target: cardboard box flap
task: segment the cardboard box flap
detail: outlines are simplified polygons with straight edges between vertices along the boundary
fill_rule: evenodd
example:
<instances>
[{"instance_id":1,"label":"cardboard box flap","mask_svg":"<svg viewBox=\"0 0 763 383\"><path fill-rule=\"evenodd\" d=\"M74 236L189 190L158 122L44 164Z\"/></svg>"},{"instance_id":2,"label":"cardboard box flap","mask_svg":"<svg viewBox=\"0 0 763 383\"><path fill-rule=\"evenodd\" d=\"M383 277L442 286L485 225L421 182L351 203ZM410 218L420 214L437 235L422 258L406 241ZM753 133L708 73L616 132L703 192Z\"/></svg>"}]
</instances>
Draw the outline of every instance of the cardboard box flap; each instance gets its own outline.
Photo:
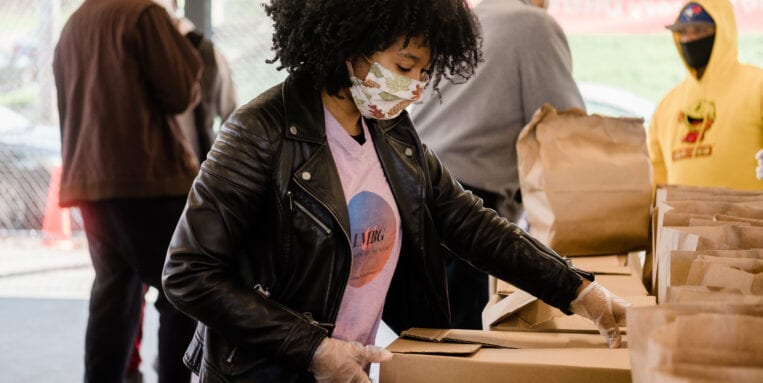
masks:
<instances>
[{"instance_id":1,"label":"cardboard box flap","mask_svg":"<svg viewBox=\"0 0 763 383\"><path fill-rule=\"evenodd\" d=\"M451 330L449 329L416 328L412 328L404 331L399 336L404 338L420 340L432 342L444 342Z\"/></svg>"},{"instance_id":2,"label":"cardboard box flap","mask_svg":"<svg viewBox=\"0 0 763 383\"><path fill-rule=\"evenodd\" d=\"M506 318L522 308L535 301L537 298L522 290L517 290L505 298L499 301L494 305L485 308L482 313L483 323L491 325Z\"/></svg>"},{"instance_id":3,"label":"cardboard box flap","mask_svg":"<svg viewBox=\"0 0 763 383\"><path fill-rule=\"evenodd\" d=\"M446 348L439 348L435 345L476 345L490 347L518 349L555 348L607 348L606 340L600 334L580 334L566 333L490 331L453 329L438 330L417 328L412 328L401 333L400 337L421 343L429 343L435 346L430 347L438 351ZM628 339L624 337L624 343ZM396 352L389 348L391 352Z\"/></svg>"},{"instance_id":4,"label":"cardboard box flap","mask_svg":"<svg viewBox=\"0 0 763 383\"><path fill-rule=\"evenodd\" d=\"M506 331L531 331L585 333L598 334L598 330L594 323L587 319L577 315L568 316L538 300L526 307L532 308L529 313L523 313L524 309L518 313L515 313L507 316L494 314L494 316L503 316L504 318L498 321L494 321L490 322L490 318L485 316L496 303L492 303L483 312L483 326L491 330ZM621 297L635 306L651 306L656 304L656 300L654 296L635 296L629 297ZM545 315L533 316L537 313L547 313L551 311L552 317L549 319L545 319ZM625 327L621 327L621 332L625 334ZM532 322L534 317L539 322Z\"/></svg>"},{"instance_id":5,"label":"cardboard box flap","mask_svg":"<svg viewBox=\"0 0 763 383\"><path fill-rule=\"evenodd\" d=\"M566 315L556 310L557 315L548 320L537 323L531 324L516 315L510 316L500 321L489 324L490 330L507 331L527 331L560 332L585 333L598 334L598 327L591 321L578 315ZM648 306L652 306L656 305L656 297L652 296L635 296L631 297L620 297L637 307ZM621 333L626 334L626 326L620 327ZM543 302L538 301L538 304L545 305Z\"/></svg>"},{"instance_id":6,"label":"cardboard box flap","mask_svg":"<svg viewBox=\"0 0 763 383\"><path fill-rule=\"evenodd\" d=\"M647 296L648 293L640 278L635 275L614 275L602 274L595 277L597 282L609 290L614 294L623 297Z\"/></svg>"},{"instance_id":7,"label":"cardboard box flap","mask_svg":"<svg viewBox=\"0 0 763 383\"><path fill-rule=\"evenodd\" d=\"M466 356L471 355L478 351L483 346L479 344L453 343L428 342L402 338L398 338L386 348L391 352L397 353L432 354L448 355L461 356Z\"/></svg>"},{"instance_id":8,"label":"cardboard box flap","mask_svg":"<svg viewBox=\"0 0 763 383\"><path fill-rule=\"evenodd\" d=\"M499 295L506 296L507 296L519 290L517 287L505 281L496 278L496 282L495 287L496 288L495 293Z\"/></svg>"},{"instance_id":9,"label":"cardboard box flap","mask_svg":"<svg viewBox=\"0 0 763 383\"><path fill-rule=\"evenodd\" d=\"M622 254L618 255L610 255L594 256L576 257L570 259L573 265L583 270L599 274L630 275L632 272L631 268L627 265L628 258L628 254Z\"/></svg>"}]
</instances>

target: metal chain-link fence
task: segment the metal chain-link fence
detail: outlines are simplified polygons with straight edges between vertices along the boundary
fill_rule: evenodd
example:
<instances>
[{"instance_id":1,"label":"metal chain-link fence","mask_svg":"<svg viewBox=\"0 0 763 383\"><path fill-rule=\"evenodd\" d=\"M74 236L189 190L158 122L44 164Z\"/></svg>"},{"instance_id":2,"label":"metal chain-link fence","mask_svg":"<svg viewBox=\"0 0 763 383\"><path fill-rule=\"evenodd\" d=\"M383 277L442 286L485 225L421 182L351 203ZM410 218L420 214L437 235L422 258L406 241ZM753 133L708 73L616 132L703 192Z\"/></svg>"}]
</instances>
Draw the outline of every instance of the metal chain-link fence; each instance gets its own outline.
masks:
<instances>
[{"instance_id":1,"label":"metal chain-link fence","mask_svg":"<svg viewBox=\"0 0 763 383\"><path fill-rule=\"evenodd\" d=\"M55 91L51 67L52 54L61 28L70 14L81 4L82 0L0 0L0 237L3 233L42 229L52 168L60 159ZM230 63L240 104L244 103L285 78L285 72L275 71L275 64L266 64L264 60L272 58L271 47L272 24L265 14L259 0L213 0L212 5L213 42ZM72 215L74 230L82 230L81 219L75 210ZM185 3L181 0L178 5L182 8Z\"/></svg>"}]
</instances>

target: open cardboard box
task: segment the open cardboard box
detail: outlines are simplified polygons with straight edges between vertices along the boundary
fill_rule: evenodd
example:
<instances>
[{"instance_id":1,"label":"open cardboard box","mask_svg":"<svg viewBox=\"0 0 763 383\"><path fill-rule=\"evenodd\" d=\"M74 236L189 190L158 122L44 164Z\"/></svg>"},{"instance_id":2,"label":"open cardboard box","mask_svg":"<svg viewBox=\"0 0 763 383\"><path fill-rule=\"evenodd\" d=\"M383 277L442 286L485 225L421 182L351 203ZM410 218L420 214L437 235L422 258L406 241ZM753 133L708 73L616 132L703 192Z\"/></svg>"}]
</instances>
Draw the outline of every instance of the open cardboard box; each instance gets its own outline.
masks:
<instances>
[{"instance_id":1,"label":"open cardboard box","mask_svg":"<svg viewBox=\"0 0 763 383\"><path fill-rule=\"evenodd\" d=\"M504 291L510 289L514 292L505 295L499 293L492 295L482 314L483 330L523 331L597 332L597 328L588 320L576 315L568 316L557 309L544 303L533 296L502 281L496 285L500 289L505 283ZM631 273L632 269L623 265L625 256L603 256L581 258L582 262L576 259L572 263L583 269L597 270L596 281L616 295L621 297L637 306L649 306L657 304L654 296L648 296L647 291L638 274ZM631 259L637 260L639 256L635 255Z\"/></svg>"},{"instance_id":2,"label":"open cardboard box","mask_svg":"<svg viewBox=\"0 0 763 383\"><path fill-rule=\"evenodd\" d=\"M597 327L589 320L577 315L568 315L521 290L519 290L505 298L494 296L482 312L483 329L510 331L535 331L568 332L598 333ZM636 296L623 296L624 299L630 302L635 306L651 306L656 304L654 296L640 295ZM621 327L621 331L625 332L625 327Z\"/></svg>"},{"instance_id":3,"label":"open cardboard box","mask_svg":"<svg viewBox=\"0 0 763 383\"><path fill-rule=\"evenodd\" d=\"M625 338L621 349L608 349L604 338L597 334L532 333L442 329L411 329L402 333L387 349L395 354L393 359L381 364L380 383L417 382L459 383L464 382L521 382L526 383L541 382L545 383L568 382L630 382L630 362Z\"/></svg>"},{"instance_id":4,"label":"open cardboard box","mask_svg":"<svg viewBox=\"0 0 763 383\"><path fill-rule=\"evenodd\" d=\"M582 270L595 273L598 277L604 275L612 275L627 276L634 275L638 280L642 273L641 257L643 252L631 252L626 254L591 256L582 256L569 258L573 265ZM491 277L490 294L496 294L506 296L518 290L518 288L505 281ZM646 288L640 291L646 292ZM642 295L639 291L637 295Z\"/></svg>"}]
</instances>

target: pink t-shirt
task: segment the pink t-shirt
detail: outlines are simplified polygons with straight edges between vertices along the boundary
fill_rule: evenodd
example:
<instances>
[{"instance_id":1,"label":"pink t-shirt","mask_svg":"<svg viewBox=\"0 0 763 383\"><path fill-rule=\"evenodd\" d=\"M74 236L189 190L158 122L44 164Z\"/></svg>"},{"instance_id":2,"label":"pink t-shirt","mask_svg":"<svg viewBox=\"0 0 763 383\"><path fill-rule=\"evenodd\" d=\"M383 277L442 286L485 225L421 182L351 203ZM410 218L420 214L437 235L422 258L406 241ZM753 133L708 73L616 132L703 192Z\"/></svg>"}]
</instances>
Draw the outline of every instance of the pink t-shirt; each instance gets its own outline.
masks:
<instances>
[{"instance_id":1,"label":"pink t-shirt","mask_svg":"<svg viewBox=\"0 0 763 383\"><path fill-rule=\"evenodd\" d=\"M363 344L374 344L386 296L399 256L402 234L398 209L385 175L380 164L368 127L363 121L363 129L366 140L362 145L352 138L330 113L324 109L324 116L328 141L341 180L350 220L350 238L352 249L352 266L350 278L342 299L336 322L333 337L349 341L357 341Z\"/></svg>"}]
</instances>

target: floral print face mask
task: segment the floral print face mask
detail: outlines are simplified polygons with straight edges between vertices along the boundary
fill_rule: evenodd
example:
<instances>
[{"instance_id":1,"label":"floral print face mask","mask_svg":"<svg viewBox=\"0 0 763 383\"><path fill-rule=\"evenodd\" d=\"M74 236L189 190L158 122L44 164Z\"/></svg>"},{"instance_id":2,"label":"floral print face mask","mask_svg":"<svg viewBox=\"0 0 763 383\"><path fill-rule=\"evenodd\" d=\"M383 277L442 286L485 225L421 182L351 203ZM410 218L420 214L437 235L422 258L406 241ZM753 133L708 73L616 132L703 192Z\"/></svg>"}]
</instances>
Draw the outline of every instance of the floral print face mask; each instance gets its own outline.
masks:
<instances>
[{"instance_id":1,"label":"floral print face mask","mask_svg":"<svg viewBox=\"0 0 763 383\"><path fill-rule=\"evenodd\" d=\"M368 119L386 120L395 118L409 105L419 99L427 81L418 81L391 71L377 62L371 62L367 59L371 65L369 72L365 79L361 80L354 75L351 64L347 63L352 85L350 89L354 102L362 115Z\"/></svg>"}]
</instances>

